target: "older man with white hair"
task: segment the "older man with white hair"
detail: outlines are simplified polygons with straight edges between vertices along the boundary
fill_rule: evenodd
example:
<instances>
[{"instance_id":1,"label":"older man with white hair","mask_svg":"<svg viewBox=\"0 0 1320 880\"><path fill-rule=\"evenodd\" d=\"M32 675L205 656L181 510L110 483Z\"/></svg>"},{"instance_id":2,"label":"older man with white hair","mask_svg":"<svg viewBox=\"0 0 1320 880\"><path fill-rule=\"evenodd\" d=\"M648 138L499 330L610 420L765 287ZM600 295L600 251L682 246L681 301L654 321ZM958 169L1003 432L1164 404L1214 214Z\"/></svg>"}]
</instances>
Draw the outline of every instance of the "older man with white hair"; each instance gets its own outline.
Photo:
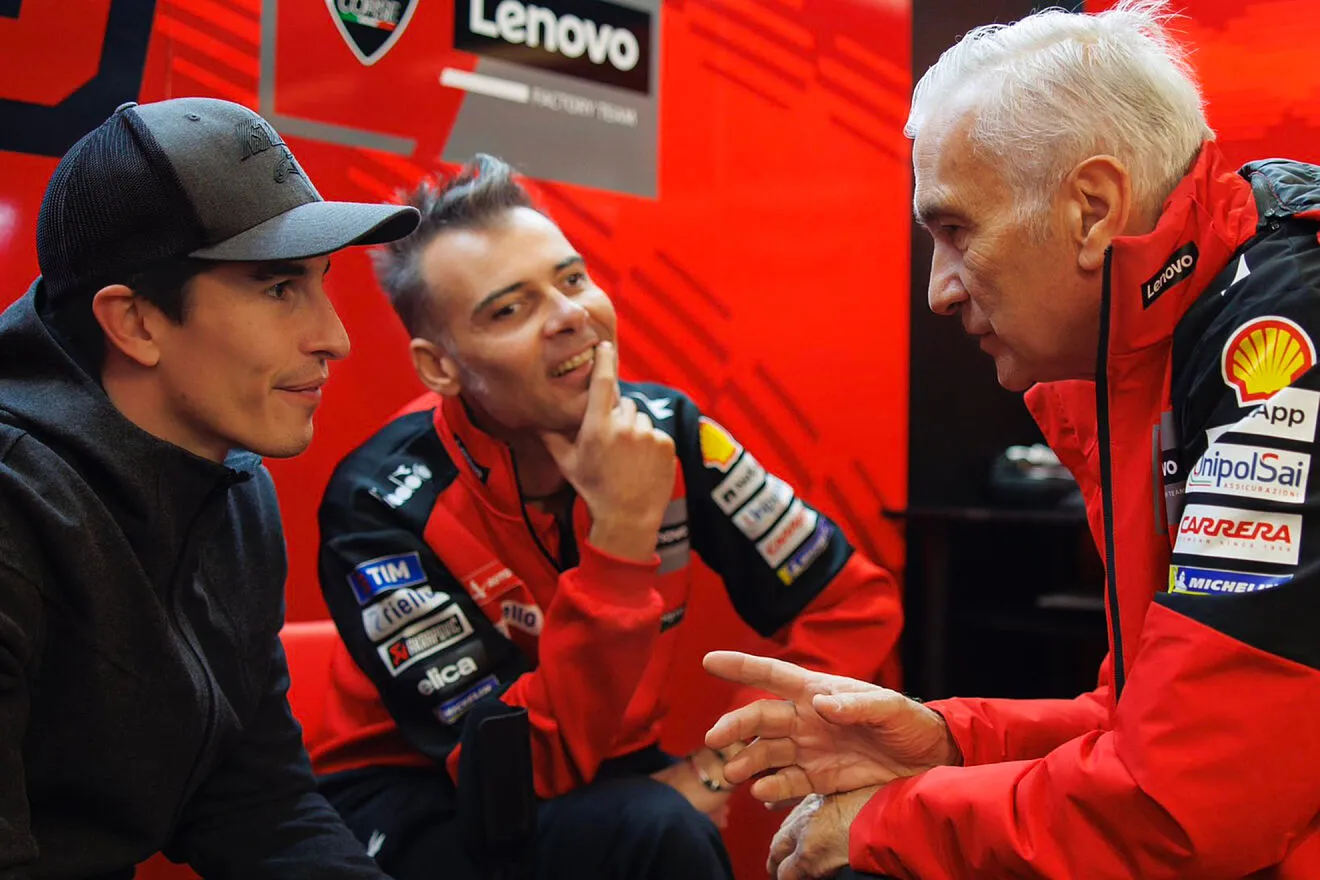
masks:
<instances>
[{"instance_id":1,"label":"older man with white hair","mask_svg":"<svg viewBox=\"0 0 1320 880\"><path fill-rule=\"evenodd\" d=\"M712 673L779 694L724 716L707 735L712 748L756 737L724 770L733 783L764 773L751 790L766 802L804 797L772 844L769 868L780 880L831 875L845 866L902 877L1318 877L1320 868L1320 727L1311 720L1320 701L1320 486L1309 483L1320 397L1314 340L1320 329L1320 168L1279 159L1231 169L1214 143L1198 89L1160 1L1127 2L1089 16L1050 11L970 32L925 74L915 91L907 132L914 140L915 212L935 241L928 300L936 313L957 317L995 363L1001 385L1021 390L1052 446L1076 476L1087 498L1090 524L1106 564L1110 649L1096 690L1072 700L953 699L924 704L873 685L811 672L782 662L726 652L707 656Z\"/></svg>"}]
</instances>

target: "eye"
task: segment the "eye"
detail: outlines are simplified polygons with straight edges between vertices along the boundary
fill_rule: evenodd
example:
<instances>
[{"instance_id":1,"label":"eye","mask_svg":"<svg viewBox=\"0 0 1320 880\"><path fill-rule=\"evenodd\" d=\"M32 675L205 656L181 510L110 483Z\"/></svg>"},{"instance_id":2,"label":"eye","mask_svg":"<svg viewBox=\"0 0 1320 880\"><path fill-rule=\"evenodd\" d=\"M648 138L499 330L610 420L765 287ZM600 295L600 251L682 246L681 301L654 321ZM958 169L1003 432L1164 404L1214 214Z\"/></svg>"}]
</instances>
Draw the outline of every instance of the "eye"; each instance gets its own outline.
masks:
<instances>
[{"instance_id":1,"label":"eye","mask_svg":"<svg viewBox=\"0 0 1320 880\"><path fill-rule=\"evenodd\" d=\"M519 309L519 303L510 303L501 306L492 313L491 318L496 321L513 316Z\"/></svg>"},{"instance_id":2,"label":"eye","mask_svg":"<svg viewBox=\"0 0 1320 880\"><path fill-rule=\"evenodd\" d=\"M287 280L276 283L266 289L265 293L272 298L278 300L284 300L292 291L292 282Z\"/></svg>"},{"instance_id":3,"label":"eye","mask_svg":"<svg viewBox=\"0 0 1320 880\"><path fill-rule=\"evenodd\" d=\"M570 272L565 278L564 282L567 286L573 289L579 289L587 284L588 278L586 273L581 271Z\"/></svg>"}]
</instances>

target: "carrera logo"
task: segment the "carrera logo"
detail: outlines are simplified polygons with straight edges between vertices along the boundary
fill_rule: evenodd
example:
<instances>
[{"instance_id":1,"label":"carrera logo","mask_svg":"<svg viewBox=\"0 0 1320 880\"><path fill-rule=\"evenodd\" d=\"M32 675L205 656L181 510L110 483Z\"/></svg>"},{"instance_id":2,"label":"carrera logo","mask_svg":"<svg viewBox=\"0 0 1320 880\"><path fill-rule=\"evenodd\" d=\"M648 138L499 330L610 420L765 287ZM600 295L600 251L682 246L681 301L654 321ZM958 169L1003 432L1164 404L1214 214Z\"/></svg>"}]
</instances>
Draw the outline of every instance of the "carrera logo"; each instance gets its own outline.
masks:
<instances>
[{"instance_id":1,"label":"carrera logo","mask_svg":"<svg viewBox=\"0 0 1320 880\"><path fill-rule=\"evenodd\" d=\"M1165 266L1142 286L1143 308L1148 308L1169 288L1189 278L1194 271L1199 255L1195 242L1189 242L1171 255Z\"/></svg>"},{"instance_id":2,"label":"carrera logo","mask_svg":"<svg viewBox=\"0 0 1320 880\"><path fill-rule=\"evenodd\" d=\"M780 566L790 554L805 541L816 526L818 517L814 510L806 506L799 500L794 500L783 518L756 546L761 555L772 568Z\"/></svg>"},{"instance_id":3,"label":"carrera logo","mask_svg":"<svg viewBox=\"0 0 1320 880\"><path fill-rule=\"evenodd\" d=\"M1303 517L1295 514L1278 514L1199 504L1189 504L1180 522L1174 553L1262 561L1294 565L1298 562Z\"/></svg>"},{"instance_id":4,"label":"carrera logo","mask_svg":"<svg viewBox=\"0 0 1320 880\"><path fill-rule=\"evenodd\" d=\"M650 78L651 13L601 0L543 0L538 5L515 0L460 0L455 4L454 48L649 95L651 91Z\"/></svg>"},{"instance_id":5,"label":"carrera logo","mask_svg":"<svg viewBox=\"0 0 1320 880\"><path fill-rule=\"evenodd\" d=\"M1246 322L1230 338L1223 350L1221 358L1221 371L1224 382L1234 390L1239 406L1264 400L1292 383L1316 364L1315 348L1308 334L1295 322L1279 316L1266 316Z\"/></svg>"}]
</instances>

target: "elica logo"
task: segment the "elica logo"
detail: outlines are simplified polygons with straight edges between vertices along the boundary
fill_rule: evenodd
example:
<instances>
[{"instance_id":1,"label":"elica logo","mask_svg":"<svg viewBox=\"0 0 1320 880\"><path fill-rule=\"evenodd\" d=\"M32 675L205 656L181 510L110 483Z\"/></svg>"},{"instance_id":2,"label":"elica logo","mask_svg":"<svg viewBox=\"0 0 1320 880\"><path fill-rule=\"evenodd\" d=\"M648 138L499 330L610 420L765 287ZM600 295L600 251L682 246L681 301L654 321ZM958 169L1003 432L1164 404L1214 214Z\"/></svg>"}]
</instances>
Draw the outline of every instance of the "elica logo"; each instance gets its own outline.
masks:
<instances>
[{"instance_id":1,"label":"elica logo","mask_svg":"<svg viewBox=\"0 0 1320 880\"><path fill-rule=\"evenodd\" d=\"M1195 242L1189 242L1171 255L1167 263L1158 273L1143 284L1142 291L1143 307L1149 307L1169 288L1191 276L1199 255Z\"/></svg>"},{"instance_id":2,"label":"elica logo","mask_svg":"<svg viewBox=\"0 0 1320 880\"><path fill-rule=\"evenodd\" d=\"M514 0L459 0L455 5L454 48L650 95L650 47L652 20L649 12L600 0L550 0L535 4Z\"/></svg>"},{"instance_id":3,"label":"elica logo","mask_svg":"<svg viewBox=\"0 0 1320 880\"><path fill-rule=\"evenodd\" d=\"M440 692L449 687L453 686L466 679L478 671L478 663L471 657L464 656L455 663L439 667L432 666L425 671L425 677L420 680L417 686L418 693L426 697Z\"/></svg>"}]
</instances>

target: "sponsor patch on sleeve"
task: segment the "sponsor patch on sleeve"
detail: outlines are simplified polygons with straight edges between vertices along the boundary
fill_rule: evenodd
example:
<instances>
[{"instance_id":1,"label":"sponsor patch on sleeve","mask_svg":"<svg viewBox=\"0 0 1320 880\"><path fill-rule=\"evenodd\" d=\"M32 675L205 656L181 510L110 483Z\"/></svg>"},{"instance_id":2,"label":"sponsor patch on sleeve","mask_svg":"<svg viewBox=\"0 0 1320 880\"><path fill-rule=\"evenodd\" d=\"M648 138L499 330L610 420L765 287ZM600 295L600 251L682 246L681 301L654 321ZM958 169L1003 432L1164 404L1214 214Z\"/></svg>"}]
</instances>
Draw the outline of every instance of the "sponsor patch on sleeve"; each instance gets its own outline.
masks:
<instances>
[{"instance_id":1,"label":"sponsor patch on sleeve","mask_svg":"<svg viewBox=\"0 0 1320 880\"><path fill-rule=\"evenodd\" d=\"M510 600L501 601L501 618L508 625L531 635L540 637L544 620L544 613L537 603L526 604Z\"/></svg>"},{"instance_id":2,"label":"sponsor patch on sleeve","mask_svg":"<svg viewBox=\"0 0 1320 880\"><path fill-rule=\"evenodd\" d=\"M743 448L722 425L702 415L699 419L699 437L703 463L705 467L727 473L737 459Z\"/></svg>"},{"instance_id":3,"label":"sponsor patch on sleeve","mask_svg":"<svg viewBox=\"0 0 1320 880\"><path fill-rule=\"evenodd\" d=\"M448 725L452 725L470 710L472 706L480 700L496 692L499 687L498 680L493 674L482 679L472 688L443 703L435 709L434 713L439 720Z\"/></svg>"},{"instance_id":4,"label":"sponsor patch on sleeve","mask_svg":"<svg viewBox=\"0 0 1320 880\"><path fill-rule=\"evenodd\" d=\"M1283 514L1199 504L1188 504L1179 523L1174 553L1294 565L1298 563L1303 517L1297 514Z\"/></svg>"},{"instance_id":5,"label":"sponsor patch on sleeve","mask_svg":"<svg viewBox=\"0 0 1320 880\"><path fill-rule=\"evenodd\" d=\"M1219 595L1253 593L1268 590L1292 580L1290 575L1268 575L1174 565L1170 567L1169 582L1169 592L1199 595Z\"/></svg>"},{"instance_id":6,"label":"sponsor patch on sleeve","mask_svg":"<svg viewBox=\"0 0 1320 880\"><path fill-rule=\"evenodd\" d=\"M735 525L751 540L759 539L788 508L794 498L794 491L786 482L772 475L768 475L762 489L733 517Z\"/></svg>"},{"instance_id":7,"label":"sponsor patch on sleeve","mask_svg":"<svg viewBox=\"0 0 1320 880\"><path fill-rule=\"evenodd\" d=\"M756 546L761 555L772 568L776 568L782 564L794 550L804 543L815 528L818 520L817 513L797 499L792 502L787 513Z\"/></svg>"},{"instance_id":8,"label":"sponsor patch on sleeve","mask_svg":"<svg viewBox=\"0 0 1320 880\"><path fill-rule=\"evenodd\" d=\"M765 470L750 453L744 453L737 463L711 492L711 496L719 508L726 514L731 514L740 507L760 489L765 481L767 474Z\"/></svg>"},{"instance_id":9,"label":"sponsor patch on sleeve","mask_svg":"<svg viewBox=\"0 0 1320 880\"><path fill-rule=\"evenodd\" d=\"M347 577L360 605L364 605L377 595L386 591L425 584L427 579L417 551L379 557L359 563Z\"/></svg>"},{"instance_id":10,"label":"sponsor patch on sleeve","mask_svg":"<svg viewBox=\"0 0 1320 880\"><path fill-rule=\"evenodd\" d=\"M820 522L813 533L802 545L777 571L778 576L785 586L789 586L821 556L827 548L834 529L828 522Z\"/></svg>"},{"instance_id":11,"label":"sponsor patch on sleeve","mask_svg":"<svg viewBox=\"0 0 1320 880\"><path fill-rule=\"evenodd\" d=\"M391 676L396 677L414 664L473 635L473 628L459 607L454 605L404 628L396 637L378 646L377 651Z\"/></svg>"},{"instance_id":12,"label":"sponsor patch on sleeve","mask_svg":"<svg viewBox=\"0 0 1320 880\"><path fill-rule=\"evenodd\" d=\"M1320 392L1294 387L1288 387L1279 390L1268 399L1253 407L1246 416L1232 424L1207 428L1207 438L1212 444L1224 433L1246 434L1307 442L1314 442L1316 429L1317 413L1320 408Z\"/></svg>"},{"instance_id":13,"label":"sponsor patch on sleeve","mask_svg":"<svg viewBox=\"0 0 1320 880\"><path fill-rule=\"evenodd\" d=\"M1231 335L1221 354L1221 371L1224 382L1232 388L1240 407L1263 401L1290 384L1316 364L1315 348L1308 334L1295 322L1280 316L1263 316L1246 322Z\"/></svg>"},{"instance_id":14,"label":"sponsor patch on sleeve","mask_svg":"<svg viewBox=\"0 0 1320 880\"><path fill-rule=\"evenodd\" d=\"M447 593L434 591L429 585L416 588L402 588L390 591L373 603L363 608L361 616L364 629L372 642L378 642L392 635L410 623L427 615L450 601Z\"/></svg>"},{"instance_id":15,"label":"sponsor patch on sleeve","mask_svg":"<svg viewBox=\"0 0 1320 880\"><path fill-rule=\"evenodd\" d=\"M1215 443L1210 445L1189 474L1186 483L1186 492L1226 495L1286 503L1299 504L1305 500L1311 455L1257 446L1226 443Z\"/></svg>"}]
</instances>

